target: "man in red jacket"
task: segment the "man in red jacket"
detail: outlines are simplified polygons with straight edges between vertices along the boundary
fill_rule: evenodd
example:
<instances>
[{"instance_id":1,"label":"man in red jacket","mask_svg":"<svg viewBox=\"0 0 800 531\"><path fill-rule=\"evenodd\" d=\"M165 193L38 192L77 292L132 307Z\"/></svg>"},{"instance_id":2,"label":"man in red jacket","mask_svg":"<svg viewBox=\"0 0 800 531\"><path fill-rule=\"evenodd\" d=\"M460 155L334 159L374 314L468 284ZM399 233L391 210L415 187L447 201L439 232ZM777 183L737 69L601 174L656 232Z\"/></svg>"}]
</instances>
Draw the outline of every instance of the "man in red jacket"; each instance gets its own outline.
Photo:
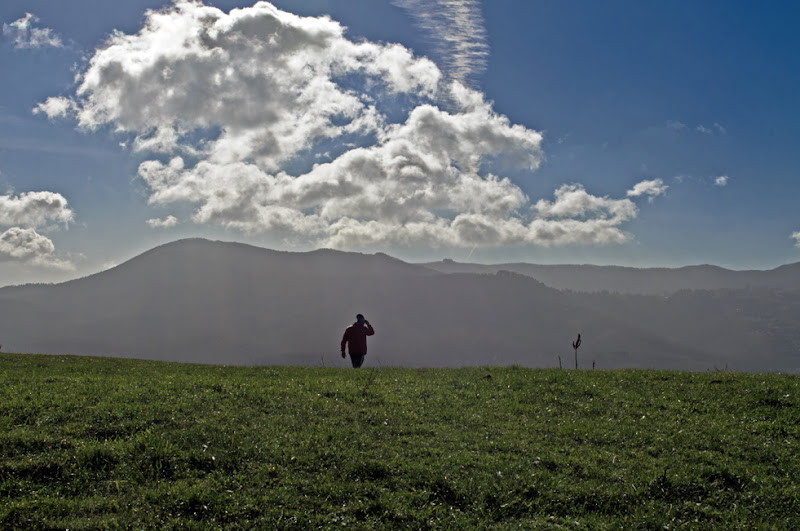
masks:
<instances>
[{"instance_id":1,"label":"man in red jacket","mask_svg":"<svg viewBox=\"0 0 800 531\"><path fill-rule=\"evenodd\" d=\"M341 343L341 352L342 358L346 358L345 347L349 342L349 352L353 368L360 368L367 353L367 346L366 337L375 334L374 329L362 314L357 314L357 321L353 324L346 328Z\"/></svg>"}]
</instances>

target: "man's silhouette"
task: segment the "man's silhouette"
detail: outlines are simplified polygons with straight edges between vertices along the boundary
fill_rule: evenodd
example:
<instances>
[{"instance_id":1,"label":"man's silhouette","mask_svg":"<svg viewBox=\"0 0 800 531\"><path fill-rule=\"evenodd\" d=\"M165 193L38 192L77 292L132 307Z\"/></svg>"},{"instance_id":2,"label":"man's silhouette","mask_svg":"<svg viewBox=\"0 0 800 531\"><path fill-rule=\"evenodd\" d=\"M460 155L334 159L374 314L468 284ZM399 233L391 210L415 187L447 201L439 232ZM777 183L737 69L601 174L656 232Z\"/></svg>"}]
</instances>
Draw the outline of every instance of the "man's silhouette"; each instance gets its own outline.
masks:
<instances>
[{"instance_id":1,"label":"man's silhouette","mask_svg":"<svg viewBox=\"0 0 800 531\"><path fill-rule=\"evenodd\" d=\"M345 351L345 346L349 343L349 352L353 368L360 368L367 353L367 344L366 337L375 334L374 329L362 314L357 314L357 321L353 324L346 328L341 343L341 352L342 358L346 358Z\"/></svg>"}]
</instances>

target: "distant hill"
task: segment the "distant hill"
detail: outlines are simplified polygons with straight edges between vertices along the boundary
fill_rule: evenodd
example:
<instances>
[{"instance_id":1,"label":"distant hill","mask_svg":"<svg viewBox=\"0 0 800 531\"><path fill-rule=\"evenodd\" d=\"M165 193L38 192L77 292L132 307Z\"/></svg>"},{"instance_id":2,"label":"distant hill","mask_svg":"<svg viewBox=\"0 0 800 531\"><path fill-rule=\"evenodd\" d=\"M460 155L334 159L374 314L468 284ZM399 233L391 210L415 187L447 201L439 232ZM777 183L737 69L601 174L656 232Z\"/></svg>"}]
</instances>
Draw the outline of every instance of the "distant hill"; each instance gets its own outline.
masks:
<instances>
[{"instance_id":1,"label":"distant hill","mask_svg":"<svg viewBox=\"0 0 800 531\"><path fill-rule=\"evenodd\" d=\"M668 297L583 294L556 290L526 275L505 271L489 274L440 272L426 266L406 263L384 254L371 255L324 250L303 253L279 252L241 244L192 239L160 246L102 273L60 284L0 288L0 341L6 351L100 355L221 364L264 364L345 365L338 352L343 329L363 312L377 329L370 341L367 365L439 366L498 365L549 366L574 366L571 342L579 331L585 340L578 353L581 366L604 368L633 367L697 370L721 369L798 371L800 306L798 293L770 290L680 292Z\"/></svg>"},{"instance_id":2,"label":"distant hill","mask_svg":"<svg viewBox=\"0 0 800 531\"><path fill-rule=\"evenodd\" d=\"M457 262L450 260L421 264L436 271L444 273L478 273L489 274L504 270L530 276L553 288L585 292L599 292L604 291L630 294L663 295L686 289L746 289L751 288L800 289L800 262L781 266L771 270L749 270L737 271L709 265L701 265L676 268L639 268L615 266L575 265L545 265L518 263L487 265Z\"/></svg>"}]
</instances>

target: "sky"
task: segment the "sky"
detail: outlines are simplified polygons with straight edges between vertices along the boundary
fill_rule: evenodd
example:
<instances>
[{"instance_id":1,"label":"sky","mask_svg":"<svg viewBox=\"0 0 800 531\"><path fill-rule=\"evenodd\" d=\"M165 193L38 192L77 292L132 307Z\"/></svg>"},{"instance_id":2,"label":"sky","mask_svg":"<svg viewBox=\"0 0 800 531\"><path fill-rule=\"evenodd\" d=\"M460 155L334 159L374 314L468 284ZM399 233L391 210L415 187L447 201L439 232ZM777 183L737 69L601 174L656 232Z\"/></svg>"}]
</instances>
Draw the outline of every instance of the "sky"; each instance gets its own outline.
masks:
<instances>
[{"instance_id":1,"label":"sky","mask_svg":"<svg viewBox=\"0 0 800 531\"><path fill-rule=\"evenodd\" d=\"M231 0L199 2L71 0L5 0L0 9L0 285L61 281L103 271L159 244L188 237L238 241L276 249L301 251L324 247L363 252L385 252L407 261L451 260L480 262L587 263L644 267L713 264L735 269L768 269L800 260L800 98L800 3L707 0L686 2L497 0L301 0L252 3Z\"/></svg>"}]
</instances>

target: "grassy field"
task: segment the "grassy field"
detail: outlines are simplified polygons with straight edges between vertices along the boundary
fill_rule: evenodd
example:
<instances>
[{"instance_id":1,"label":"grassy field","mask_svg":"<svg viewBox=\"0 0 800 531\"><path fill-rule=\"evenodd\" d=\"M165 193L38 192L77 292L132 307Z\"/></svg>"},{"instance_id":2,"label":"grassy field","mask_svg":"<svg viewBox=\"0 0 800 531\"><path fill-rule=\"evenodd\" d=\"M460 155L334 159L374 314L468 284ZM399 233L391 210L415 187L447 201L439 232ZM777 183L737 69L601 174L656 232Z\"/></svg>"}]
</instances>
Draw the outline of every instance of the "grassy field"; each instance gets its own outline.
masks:
<instances>
[{"instance_id":1,"label":"grassy field","mask_svg":"<svg viewBox=\"0 0 800 531\"><path fill-rule=\"evenodd\" d=\"M485 367L458 370L290 368L283 367L233 368L111 359L0 354L0 528L223 528L365 528L680 529L800 529L800 380L797 376L645 371L583 371Z\"/></svg>"}]
</instances>

